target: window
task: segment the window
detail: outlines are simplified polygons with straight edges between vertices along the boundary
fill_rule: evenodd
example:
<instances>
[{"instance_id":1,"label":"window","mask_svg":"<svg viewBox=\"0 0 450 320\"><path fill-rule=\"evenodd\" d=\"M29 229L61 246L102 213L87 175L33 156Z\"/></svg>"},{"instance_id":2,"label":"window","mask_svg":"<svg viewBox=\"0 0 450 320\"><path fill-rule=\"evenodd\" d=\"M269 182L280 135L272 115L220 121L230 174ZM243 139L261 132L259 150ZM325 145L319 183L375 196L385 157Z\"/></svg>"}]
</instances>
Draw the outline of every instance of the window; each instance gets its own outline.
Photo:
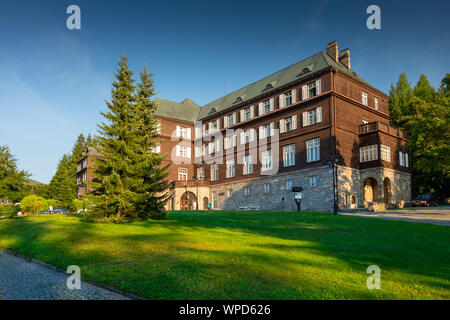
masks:
<instances>
[{"instance_id":1,"label":"window","mask_svg":"<svg viewBox=\"0 0 450 320\"><path fill-rule=\"evenodd\" d=\"M264 171L268 171L272 170L272 150L266 150L261 153L262 157L261 162L262 162L262 166L261 170Z\"/></svg>"},{"instance_id":2,"label":"window","mask_svg":"<svg viewBox=\"0 0 450 320\"><path fill-rule=\"evenodd\" d=\"M152 152L155 153L160 153L161 149L160 147L162 146L158 145L153 147L152 148Z\"/></svg>"},{"instance_id":3,"label":"window","mask_svg":"<svg viewBox=\"0 0 450 320\"><path fill-rule=\"evenodd\" d=\"M366 106L368 105L368 96L366 92L362 92L362 104Z\"/></svg>"},{"instance_id":4,"label":"window","mask_svg":"<svg viewBox=\"0 0 450 320\"><path fill-rule=\"evenodd\" d=\"M249 194L250 196L250 186L249 188L248 186L244 188L244 195L248 196Z\"/></svg>"},{"instance_id":5,"label":"window","mask_svg":"<svg viewBox=\"0 0 450 320\"><path fill-rule=\"evenodd\" d=\"M378 158L377 145L372 145L368 146L362 147L360 149L360 161L361 163L366 162L377 160L378 160Z\"/></svg>"},{"instance_id":6,"label":"window","mask_svg":"<svg viewBox=\"0 0 450 320\"><path fill-rule=\"evenodd\" d=\"M307 147L307 162L312 162L320 160L320 138L315 138L306 141Z\"/></svg>"},{"instance_id":7,"label":"window","mask_svg":"<svg viewBox=\"0 0 450 320\"><path fill-rule=\"evenodd\" d=\"M179 157L187 158L191 158L191 148L189 147L177 145L176 148L176 156Z\"/></svg>"},{"instance_id":8,"label":"window","mask_svg":"<svg viewBox=\"0 0 450 320\"><path fill-rule=\"evenodd\" d=\"M180 152L180 156L185 158L189 158L188 151L188 147L180 146L179 148Z\"/></svg>"},{"instance_id":9,"label":"window","mask_svg":"<svg viewBox=\"0 0 450 320\"><path fill-rule=\"evenodd\" d=\"M270 112L271 106L270 100L266 100L265 102L264 100L264 114L266 114Z\"/></svg>"},{"instance_id":10,"label":"window","mask_svg":"<svg viewBox=\"0 0 450 320\"><path fill-rule=\"evenodd\" d=\"M228 126L231 126L235 124L235 113L228 115Z\"/></svg>"},{"instance_id":11,"label":"window","mask_svg":"<svg viewBox=\"0 0 450 320\"><path fill-rule=\"evenodd\" d=\"M219 171L218 166L218 164L215 164L211 165L211 181L215 181L218 180Z\"/></svg>"},{"instance_id":12,"label":"window","mask_svg":"<svg viewBox=\"0 0 450 320\"><path fill-rule=\"evenodd\" d=\"M232 197L233 195L233 190L232 189L228 189L228 197Z\"/></svg>"},{"instance_id":13,"label":"window","mask_svg":"<svg viewBox=\"0 0 450 320\"><path fill-rule=\"evenodd\" d=\"M250 120L251 118L251 108L246 108L245 111L245 120Z\"/></svg>"},{"instance_id":14,"label":"window","mask_svg":"<svg viewBox=\"0 0 450 320\"><path fill-rule=\"evenodd\" d=\"M318 182L318 177L316 176L311 176L309 179L311 189L312 188L313 188L317 186Z\"/></svg>"},{"instance_id":15,"label":"window","mask_svg":"<svg viewBox=\"0 0 450 320\"><path fill-rule=\"evenodd\" d=\"M313 110L303 112L302 119L303 123L303 127L316 124L322 122L322 107L318 107L314 109L311 109Z\"/></svg>"},{"instance_id":16,"label":"window","mask_svg":"<svg viewBox=\"0 0 450 320\"><path fill-rule=\"evenodd\" d=\"M187 181L188 179L188 169L186 168L180 168L182 167L178 168L178 181Z\"/></svg>"},{"instance_id":17,"label":"window","mask_svg":"<svg viewBox=\"0 0 450 320\"><path fill-rule=\"evenodd\" d=\"M402 190L407 190L407 184L406 180L402 180Z\"/></svg>"},{"instance_id":18,"label":"window","mask_svg":"<svg viewBox=\"0 0 450 320\"><path fill-rule=\"evenodd\" d=\"M202 155L202 147L200 146L196 146L194 149L195 153L194 151L195 155L194 155L197 159L197 157L201 157Z\"/></svg>"},{"instance_id":19,"label":"window","mask_svg":"<svg viewBox=\"0 0 450 320\"><path fill-rule=\"evenodd\" d=\"M380 145L380 150L381 158L382 160L390 162L391 160L391 152L390 147L384 145Z\"/></svg>"},{"instance_id":20,"label":"window","mask_svg":"<svg viewBox=\"0 0 450 320\"><path fill-rule=\"evenodd\" d=\"M216 192L212 192L212 208L215 208L213 209L217 208L217 196Z\"/></svg>"},{"instance_id":21,"label":"window","mask_svg":"<svg viewBox=\"0 0 450 320\"><path fill-rule=\"evenodd\" d=\"M266 193L270 192L271 187L270 184L266 183L268 184L264 184L264 192Z\"/></svg>"},{"instance_id":22,"label":"window","mask_svg":"<svg viewBox=\"0 0 450 320\"><path fill-rule=\"evenodd\" d=\"M408 153L404 153L400 151L399 154L400 166L410 167L409 166L409 164Z\"/></svg>"},{"instance_id":23,"label":"window","mask_svg":"<svg viewBox=\"0 0 450 320\"><path fill-rule=\"evenodd\" d=\"M233 159L226 161L226 177L229 178L234 177L235 175L235 160Z\"/></svg>"},{"instance_id":24,"label":"window","mask_svg":"<svg viewBox=\"0 0 450 320\"><path fill-rule=\"evenodd\" d=\"M288 117L290 118L286 118L285 121L285 131L288 132L286 131L291 131L292 129L292 117Z\"/></svg>"},{"instance_id":25,"label":"window","mask_svg":"<svg viewBox=\"0 0 450 320\"><path fill-rule=\"evenodd\" d=\"M286 191L292 191L293 186L293 182L292 180L288 180L287 182L286 180Z\"/></svg>"},{"instance_id":26,"label":"window","mask_svg":"<svg viewBox=\"0 0 450 320\"><path fill-rule=\"evenodd\" d=\"M316 82L315 82L308 84L308 95L309 97L313 97L317 95L317 91Z\"/></svg>"},{"instance_id":27,"label":"window","mask_svg":"<svg viewBox=\"0 0 450 320\"><path fill-rule=\"evenodd\" d=\"M375 110L378 110L378 99L376 96L374 99L374 104Z\"/></svg>"},{"instance_id":28,"label":"window","mask_svg":"<svg viewBox=\"0 0 450 320\"><path fill-rule=\"evenodd\" d=\"M269 137L273 135L271 134L272 132L271 128L272 126L271 124L267 124L265 125L264 126L264 135L265 137Z\"/></svg>"},{"instance_id":29,"label":"window","mask_svg":"<svg viewBox=\"0 0 450 320\"><path fill-rule=\"evenodd\" d=\"M255 134L254 129L250 129L243 133L242 132L241 139L242 140L244 140L240 143L249 143L254 141L254 138Z\"/></svg>"},{"instance_id":30,"label":"window","mask_svg":"<svg viewBox=\"0 0 450 320\"><path fill-rule=\"evenodd\" d=\"M292 104L292 92L289 92L284 94L285 100L285 106L288 106Z\"/></svg>"},{"instance_id":31,"label":"window","mask_svg":"<svg viewBox=\"0 0 450 320\"><path fill-rule=\"evenodd\" d=\"M197 170L197 179L200 180L204 180L205 176L205 174L204 167L198 167Z\"/></svg>"},{"instance_id":32,"label":"window","mask_svg":"<svg viewBox=\"0 0 450 320\"><path fill-rule=\"evenodd\" d=\"M295 146L294 144L290 144L290 145L283 146L283 163L284 167L292 166L295 165Z\"/></svg>"},{"instance_id":33,"label":"window","mask_svg":"<svg viewBox=\"0 0 450 320\"><path fill-rule=\"evenodd\" d=\"M314 109L308 112L309 122L310 125L316 124L318 122L317 119L317 109Z\"/></svg>"},{"instance_id":34,"label":"window","mask_svg":"<svg viewBox=\"0 0 450 320\"><path fill-rule=\"evenodd\" d=\"M244 167L243 174L251 174L253 172L252 155L245 155L243 159L244 165L243 163Z\"/></svg>"}]
</instances>

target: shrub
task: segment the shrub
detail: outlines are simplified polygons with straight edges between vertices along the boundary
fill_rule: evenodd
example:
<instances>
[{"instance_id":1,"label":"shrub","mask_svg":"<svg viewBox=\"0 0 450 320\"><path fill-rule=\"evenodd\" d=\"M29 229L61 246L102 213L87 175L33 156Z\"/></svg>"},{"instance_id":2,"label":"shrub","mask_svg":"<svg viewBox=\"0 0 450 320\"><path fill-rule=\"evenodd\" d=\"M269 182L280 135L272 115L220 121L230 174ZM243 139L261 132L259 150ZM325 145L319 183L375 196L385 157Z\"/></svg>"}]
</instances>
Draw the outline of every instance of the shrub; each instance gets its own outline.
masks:
<instances>
[{"instance_id":1,"label":"shrub","mask_svg":"<svg viewBox=\"0 0 450 320\"><path fill-rule=\"evenodd\" d=\"M22 199L21 204L21 208L24 213L35 214L40 211L48 209L48 206L47 202L44 198L34 195L29 195Z\"/></svg>"},{"instance_id":2,"label":"shrub","mask_svg":"<svg viewBox=\"0 0 450 320\"><path fill-rule=\"evenodd\" d=\"M21 207L10 204L4 204L0 205L0 217L4 216L9 217L13 217L17 215L17 212L21 209L19 208Z\"/></svg>"},{"instance_id":3,"label":"shrub","mask_svg":"<svg viewBox=\"0 0 450 320\"><path fill-rule=\"evenodd\" d=\"M87 209L94 203L91 200L87 199L85 199L85 201L77 199L74 199L73 202L73 204L77 211L78 210L83 209L83 201L85 204L85 208Z\"/></svg>"},{"instance_id":4,"label":"shrub","mask_svg":"<svg viewBox=\"0 0 450 320\"><path fill-rule=\"evenodd\" d=\"M54 207L56 206L58 201L54 199L46 199L47 205L50 206L50 205Z\"/></svg>"}]
</instances>

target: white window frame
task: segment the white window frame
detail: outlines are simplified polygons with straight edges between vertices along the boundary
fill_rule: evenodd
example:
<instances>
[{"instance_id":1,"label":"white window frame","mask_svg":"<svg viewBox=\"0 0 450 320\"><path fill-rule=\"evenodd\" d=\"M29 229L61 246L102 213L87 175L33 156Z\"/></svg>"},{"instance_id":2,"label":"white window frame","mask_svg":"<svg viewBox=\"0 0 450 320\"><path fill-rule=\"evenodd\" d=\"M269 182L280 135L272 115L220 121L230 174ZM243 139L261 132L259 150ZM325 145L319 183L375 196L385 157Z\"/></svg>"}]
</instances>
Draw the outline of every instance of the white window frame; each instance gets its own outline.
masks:
<instances>
[{"instance_id":1,"label":"white window frame","mask_svg":"<svg viewBox=\"0 0 450 320\"><path fill-rule=\"evenodd\" d=\"M269 183L265 183L267 184L264 184L264 193L269 193L271 190L271 185Z\"/></svg>"},{"instance_id":2,"label":"white window frame","mask_svg":"<svg viewBox=\"0 0 450 320\"><path fill-rule=\"evenodd\" d=\"M203 165L202 167L198 167L197 170L197 179L200 180L204 180L205 178L205 171Z\"/></svg>"},{"instance_id":3,"label":"white window frame","mask_svg":"<svg viewBox=\"0 0 450 320\"><path fill-rule=\"evenodd\" d=\"M235 177L235 160L233 159L228 159L230 160L226 160L226 178L230 178Z\"/></svg>"},{"instance_id":4,"label":"white window frame","mask_svg":"<svg viewBox=\"0 0 450 320\"><path fill-rule=\"evenodd\" d=\"M188 181L188 168L180 167L178 169L178 181Z\"/></svg>"},{"instance_id":5,"label":"white window frame","mask_svg":"<svg viewBox=\"0 0 450 320\"><path fill-rule=\"evenodd\" d=\"M244 189L244 195L248 196L249 194L250 196L251 191L249 186L246 186Z\"/></svg>"},{"instance_id":6,"label":"white window frame","mask_svg":"<svg viewBox=\"0 0 450 320\"><path fill-rule=\"evenodd\" d=\"M252 156L250 153L249 155L245 155L243 158L243 173L244 175L251 174L253 173L253 169Z\"/></svg>"},{"instance_id":7,"label":"white window frame","mask_svg":"<svg viewBox=\"0 0 450 320\"><path fill-rule=\"evenodd\" d=\"M213 181L217 181L219 177L219 171L218 164L212 164L211 167L211 175L210 180Z\"/></svg>"},{"instance_id":8,"label":"white window frame","mask_svg":"<svg viewBox=\"0 0 450 320\"><path fill-rule=\"evenodd\" d=\"M309 182L310 188L313 188L317 187L318 183L318 176L314 175L316 176L312 176L309 178Z\"/></svg>"},{"instance_id":9,"label":"white window frame","mask_svg":"<svg viewBox=\"0 0 450 320\"><path fill-rule=\"evenodd\" d=\"M366 106L368 105L368 94L366 92L362 92L362 104Z\"/></svg>"},{"instance_id":10,"label":"white window frame","mask_svg":"<svg viewBox=\"0 0 450 320\"><path fill-rule=\"evenodd\" d=\"M293 186L293 182L292 180L288 180L287 182L286 180L286 191L292 191Z\"/></svg>"},{"instance_id":11,"label":"white window frame","mask_svg":"<svg viewBox=\"0 0 450 320\"><path fill-rule=\"evenodd\" d=\"M261 152L261 171L269 171L273 169L273 161L272 157L273 157L271 148L270 150L266 150Z\"/></svg>"},{"instance_id":12,"label":"white window frame","mask_svg":"<svg viewBox=\"0 0 450 320\"><path fill-rule=\"evenodd\" d=\"M391 162L391 151L390 147L389 147L385 145L381 144L380 147L380 154L381 160L389 162Z\"/></svg>"},{"instance_id":13,"label":"white window frame","mask_svg":"<svg viewBox=\"0 0 450 320\"><path fill-rule=\"evenodd\" d=\"M366 146L363 147L360 147L360 163L368 162L378 160L378 145L376 144L372 145Z\"/></svg>"},{"instance_id":14,"label":"white window frame","mask_svg":"<svg viewBox=\"0 0 450 320\"><path fill-rule=\"evenodd\" d=\"M295 164L295 144L291 144L283 146L283 166L285 167L294 166Z\"/></svg>"},{"instance_id":15,"label":"white window frame","mask_svg":"<svg viewBox=\"0 0 450 320\"><path fill-rule=\"evenodd\" d=\"M307 157L307 161L308 163L318 161L320 160L320 136L316 138L306 140Z\"/></svg>"}]
</instances>

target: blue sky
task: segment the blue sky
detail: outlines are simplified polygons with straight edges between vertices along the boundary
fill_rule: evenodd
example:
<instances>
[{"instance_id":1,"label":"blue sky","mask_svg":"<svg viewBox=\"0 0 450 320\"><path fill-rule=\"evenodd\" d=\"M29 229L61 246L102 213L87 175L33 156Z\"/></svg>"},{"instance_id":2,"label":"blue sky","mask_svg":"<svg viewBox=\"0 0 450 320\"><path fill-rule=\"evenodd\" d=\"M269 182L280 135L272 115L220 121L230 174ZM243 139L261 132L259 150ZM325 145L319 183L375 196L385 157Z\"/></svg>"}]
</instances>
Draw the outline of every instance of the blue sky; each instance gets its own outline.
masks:
<instances>
[{"instance_id":1,"label":"blue sky","mask_svg":"<svg viewBox=\"0 0 450 320\"><path fill-rule=\"evenodd\" d=\"M0 14L0 145L8 144L18 159L20 167L29 171L34 179L47 183L54 173L59 159L65 153L69 152L78 134L96 133L96 124L102 120L99 111L105 109L104 99L109 99L113 72L121 55L126 53L131 68L138 72L146 63L155 75L155 82L159 97L179 101L187 97L202 105L250 83L325 49L326 44L337 39L341 49L350 48L352 69L376 87L386 92L401 72L406 72L410 81L415 85L421 73L425 74L433 86L438 86L445 73L450 72L450 24L447 15L450 9L448 1L341 1L322 0L308 1L129 1L15 1L2 2ZM66 7L75 3L81 7L81 30L67 30L66 25ZM366 25L366 9L371 3L381 7L381 30L367 30Z\"/></svg>"}]
</instances>

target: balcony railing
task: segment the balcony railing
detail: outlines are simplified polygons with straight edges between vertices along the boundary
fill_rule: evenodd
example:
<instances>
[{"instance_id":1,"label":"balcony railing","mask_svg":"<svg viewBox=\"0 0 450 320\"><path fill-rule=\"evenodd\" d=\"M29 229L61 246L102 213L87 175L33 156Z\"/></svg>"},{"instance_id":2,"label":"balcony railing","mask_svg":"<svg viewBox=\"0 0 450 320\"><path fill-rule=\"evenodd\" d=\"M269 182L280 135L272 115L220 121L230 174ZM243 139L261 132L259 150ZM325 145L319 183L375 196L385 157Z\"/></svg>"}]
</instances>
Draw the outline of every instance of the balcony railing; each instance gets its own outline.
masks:
<instances>
[{"instance_id":1,"label":"balcony railing","mask_svg":"<svg viewBox=\"0 0 450 320\"><path fill-rule=\"evenodd\" d=\"M409 137L407 133L406 132L390 126L388 124L381 122L375 121L377 122L372 122L365 124L361 124L359 127L359 134L364 134L373 132L380 131L390 134L391 134L404 139L408 139Z\"/></svg>"},{"instance_id":2,"label":"balcony railing","mask_svg":"<svg viewBox=\"0 0 450 320\"><path fill-rule=\"evenodd\" d=\"M175 187L184 187L209 186L209 180L188 180L186 181L175 181L174 184Z\"/></svg>"}]
</instances>

